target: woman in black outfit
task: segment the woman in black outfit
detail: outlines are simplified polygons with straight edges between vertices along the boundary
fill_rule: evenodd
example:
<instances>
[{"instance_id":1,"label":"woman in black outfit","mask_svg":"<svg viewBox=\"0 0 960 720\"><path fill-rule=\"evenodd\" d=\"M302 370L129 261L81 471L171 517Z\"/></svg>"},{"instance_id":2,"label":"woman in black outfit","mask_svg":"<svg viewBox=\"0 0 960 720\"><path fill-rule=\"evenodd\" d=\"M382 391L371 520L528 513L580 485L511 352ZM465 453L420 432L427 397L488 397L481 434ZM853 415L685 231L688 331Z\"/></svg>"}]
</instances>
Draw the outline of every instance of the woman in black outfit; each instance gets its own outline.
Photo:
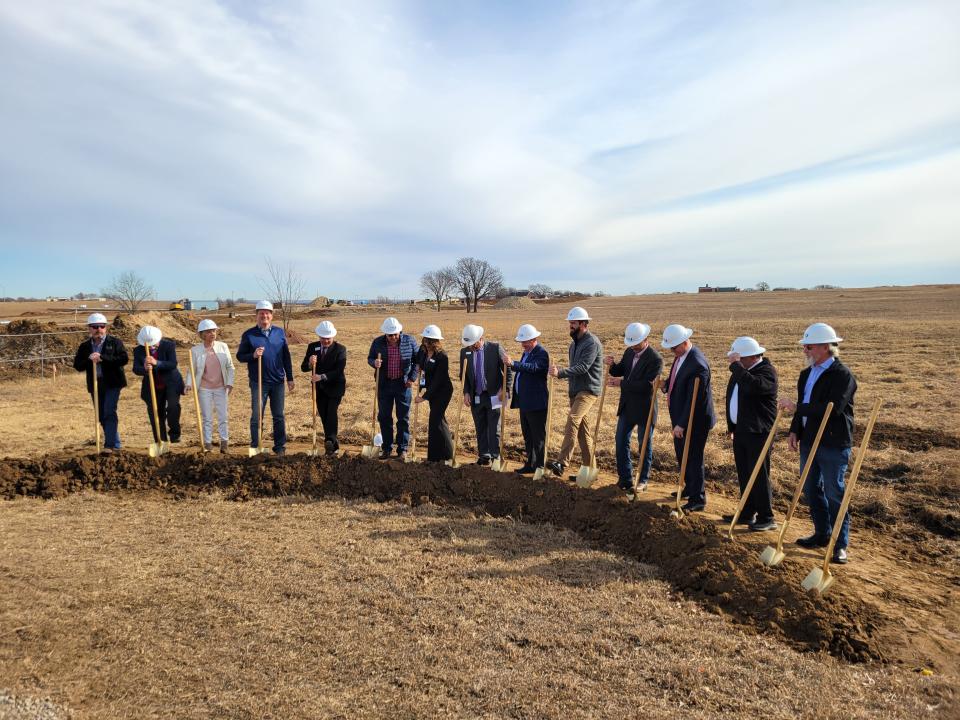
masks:
<instances>
[{"instance_id":1,"label":"woman in black outfit","mask_svg":"<svg viewBox=\"0 0 960 720\"><path fill-rule=\"evenodd\" d=\"M426 400L430 405L428 424L428 440L427 461L442 462L452 458L453 450L451 435L445 417L445 412L452 398L453 386L449 376L449 366L448 357L442 346L442 333L437 325L428 325L422 334L423 341L417 356L417 363L423 371L425 392L415 397L414 403L420 403Z\"/></svg>"}]
</instances>

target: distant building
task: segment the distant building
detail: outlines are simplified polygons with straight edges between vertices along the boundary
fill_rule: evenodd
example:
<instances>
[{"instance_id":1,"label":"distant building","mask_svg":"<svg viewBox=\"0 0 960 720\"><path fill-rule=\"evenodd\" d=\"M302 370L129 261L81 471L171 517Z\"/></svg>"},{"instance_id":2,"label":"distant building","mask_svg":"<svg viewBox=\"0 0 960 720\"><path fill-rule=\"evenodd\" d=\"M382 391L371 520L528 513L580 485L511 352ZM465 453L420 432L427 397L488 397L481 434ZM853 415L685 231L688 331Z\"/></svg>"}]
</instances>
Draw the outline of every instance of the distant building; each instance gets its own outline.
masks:
<instances>
[{"instance_id":1,"label":"distant building","mask_svg":"<svg viewBox=\"0 0 960 720\"><path fill-rule=\"evenodd\" d=\"M215 300L191 300L185 299L183 302L184 310L189 311L215 311L219 310L219 302Z\"/></svg>"},{"instance_id":2,"label":"distant building","mask_svg":"<svg viewBox=\"0 0 960 720\"><path fill-rule=\"evenodd\" d=\"M730 292L740 292L741 288L734 286L721 286L713 287L708 284L698 287L698 293L707 293Z\"/></svg>"}]
</instances>

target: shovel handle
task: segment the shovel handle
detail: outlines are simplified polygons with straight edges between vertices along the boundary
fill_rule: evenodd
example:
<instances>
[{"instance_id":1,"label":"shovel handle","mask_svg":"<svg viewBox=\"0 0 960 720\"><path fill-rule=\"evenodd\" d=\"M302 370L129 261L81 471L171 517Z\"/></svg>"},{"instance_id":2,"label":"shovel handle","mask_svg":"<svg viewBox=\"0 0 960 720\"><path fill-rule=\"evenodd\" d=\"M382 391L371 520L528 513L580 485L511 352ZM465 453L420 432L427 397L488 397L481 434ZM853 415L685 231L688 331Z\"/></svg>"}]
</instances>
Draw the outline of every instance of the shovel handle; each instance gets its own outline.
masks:
<instances>
[{"instance_id":1,"label":"shovel handle","mask_svg":"<svg viewBox=\"0 0 960 720\"><path fill-rule=\"evenodd\" d=\"M782 413L782 408L778 408L775 418L764 445L752 471L747 483L742 493L728 530L728 537L733 540L733 530L745 506L757 477L771 446L777 430Z\"/></svg>"},{"instance_id":2,"label":"shovel handle","mask_svg":"<svg viewBox=\"0 0 960 720\"><path fill-rule=\"evenodd\" d=\"M374 376L373 407L371 425L371 438L376 434L376 425L378 405L379 377L380 368L376 366ZM376 359L379 361L381 360L381 355L379 352Z\"/></svg>"},{"instance_id":3,"label":"shovel handle","mask_svg":"<svg viewBox=\"0 0 960 720\"><path fill-rule=\"evenodd\" d=\"M545 469L548 457L550 440L552 431L552 422L554 399L554 382L555 378L552 376L548 376L548 394L547 425L544 445L543 462Z\"/></svg>"},{"instance_id":4,"label":"shovel handle","mask_svg":"<svg viewBox=\"0 0 960 720\"><path fill-rule=\"evenodd\" d=\"M598 440L607 385L607 378L608 368L604 363L602 371L602 383L601 392L598 405L598 409L596 421L594 427L593 439L594 443L593 456L590 463L590 467L595 469L597 466L597 458L596 460ZM603 350L601 346L601 358L603 354Z\"/></svg>"},{"instance_id":5,"label":"shovel handle","mask_svg":"<svg viewBox=\"0 0 960 720\"><path fill-rule=\"evenodd\" d=\"M149 384L153 415L155 438L155 443L159 445L161 442L161 435L159 421L157 400L156 396L155 383L152 366L146 365ZM145 344L145 357L150 355L150 346Z\"/></svg>"},{"instance_id":6,"label":"shovel handle","mask_svg":"<svg viewBox=\"0 0 960 720\"><path fill-rule=\"evenodd\" d=\"M678 486L676 493L676 510L678 515L682 515L681 502L682 489L684 484L691 436L697 400L700 384L700 377L695 377L694 382L689 417L685 434Z\"/></svg>"},{"instance_id":7,"label":"shovel handle","mask_svg":"<svg viewBox=\"0 0 960 720\"><path fill-rule=\"evenodd\" d=\"M415 403L413 423L412 427L410 449L408 455L411 460L415 459L416 455L418 421L421 403ZM423 370L420 369L417 376L416 391L414 395L419 397L421 379L423 375Z\"/></svg>"},{"instance_id":8,"label":"shovel handle","mask_svg":"<svg viewBox=\"0 0 960 720\"><path fill-rule=\"evenodd\" d=\"M95 422L94 426L95 432L95 441L97 454L101 454L101 438L100 431L99 408L99 397L97 371L97 363L93 363L92 374L94 416Z\"/></svg>"},{"instance_id":9,"label":"shovel handle","mask_svg":"<svg viewBox=\"0 0 960 720\"><path fill-rule=\"evenodd\" d=\"M316 382L311 378L311 397L312 419L312 449L315 455L316 453L317 441L317 429L316 425L317 419L317 397ZM311 375L315 374L312 370Z\"/></svg>"},{"instance_id":10,"label":"shovel handle","mask_svg":"<svg viewBox=\"0 0 960 720\"><path fill-rule=\"evenodd\" d=\"M202 453L206 451L203 438L202 419L197 389L198 379L195 373L195 366L193 360L192 347L188 351L190 370L192 393L194 401L198 425L198 430L201 452Z\"/></svg>"},{"instance_id":11,"label":"shovel handle","mask_svg":"<svg viewBox=\"0 0 960 720\"><path fill-rule=\"evenodd\" d=\"M640 446L637 471L634 477L633 487L634 493L638 487L640 475L642 471L649 439L649 435L658 397L658 393L662 378L658 375L654 382L652 390L650 405L648 412L643 435Z\"/></svg>"}]
</instances>

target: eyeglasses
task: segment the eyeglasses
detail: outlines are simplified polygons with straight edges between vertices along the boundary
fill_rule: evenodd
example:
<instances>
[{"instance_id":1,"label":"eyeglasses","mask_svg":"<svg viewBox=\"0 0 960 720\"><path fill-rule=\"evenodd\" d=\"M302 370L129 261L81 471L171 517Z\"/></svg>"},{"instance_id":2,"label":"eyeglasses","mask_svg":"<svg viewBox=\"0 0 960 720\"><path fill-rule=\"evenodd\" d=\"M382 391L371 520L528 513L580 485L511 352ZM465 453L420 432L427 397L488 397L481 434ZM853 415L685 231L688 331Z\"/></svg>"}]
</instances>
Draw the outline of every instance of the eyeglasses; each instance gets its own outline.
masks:
<instances>
[{"instance_id":1,"label":"eyeglasses","mask_svg":"<svg viewBox=\"0 0 960 720\"><path fill-rule=\"evenodd\" d=\"M103 329L107 326L104 324L92 324L88 326L88 327L96 329Z\"/></svg>"}]
</instances>

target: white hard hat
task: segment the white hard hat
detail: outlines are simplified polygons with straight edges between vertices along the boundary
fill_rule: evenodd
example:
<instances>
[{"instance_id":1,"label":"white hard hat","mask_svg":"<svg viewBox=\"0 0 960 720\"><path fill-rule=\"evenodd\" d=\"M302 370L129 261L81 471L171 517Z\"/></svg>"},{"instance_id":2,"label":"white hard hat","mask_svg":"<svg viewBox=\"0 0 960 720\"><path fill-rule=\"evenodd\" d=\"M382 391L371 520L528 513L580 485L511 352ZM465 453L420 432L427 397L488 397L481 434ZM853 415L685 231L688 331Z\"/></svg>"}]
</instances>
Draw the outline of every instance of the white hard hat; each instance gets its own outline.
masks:
<instances>
[{"instance_id":1,"label":"white hard hat","mask_svg":"<svg viewBox=\"0 0 960 720\"><path fill-rule=\"evenodd\" d=\"M484 328L480 326L472 324L464 326L461 337L462 346L466 347L475 344L484 334Z\"/></svg>"},{"instance_id":2,"label":"white hard hat","mask_svg":"<svg viewBox=\"0 0 960 720\"><path fill-rule=\"evenodd\" d=\"M747 336L742 336L737 338L732 342L730 352L728 352L728 356L735 353L743 357L748 357L762 354L766 351L754 338Z\"/></svg>"},{"instance_id":3,"label":"white hard hat","mask_svg":"<svg viewBox=\"0 0 960 720\"><path fill-rule=\"evenodd\" d=\"M217 324L211 319L204 319L199 322L198 328L198 333L202 333L208 330L213 330L218 329Z\"/></svg>"},{"instance_id":4,"label":"white hard hat","mask_svg":"<svg viewBox=\"0 0 960 720\"><path fill-rule=\"evenodd\" d=\"M842 342L843 338L838 337L836 333L832 327L824 323L814 323L805 330L803 337L800 341L800 345L815 344L829 344Z\"/></svg>"},{"instance_id":5,"label":"white hard hat","mask_svg":"<svg viewBox=\"0 0 960 720\"><path fill-rule=\"evenodd\" d=\"M86 324L88 325L99 324L107 324L107 319L103 314L99 313L93 313L88 316Z\"/></svg>"},{"instance_id":6,"label":"white hard hat","mask_svg":"<svg viewBox=\"0 0 960 720\"><path fill-rule=\"evenodd\" d=\"M625 330L624 342L627 347L639 344L649 336L651 329L649 325L643 323L635 322L628 325Z\"/></svg>"},{"instance_id":7,"label":"white hard hat","mask_svg":"<svg viewBox=\"0 0 960 720\"><path fill-rule=\"evenodd\" d=\"M158 344L162 338L162 333L160 329L154 326L146 325L139 330L137 337L137 341L139 345L145 345L154 346Z\"/></svg>"},{"instance_id":8,"label":"white hard hat","mask_svg":"<svg viewBox=\"0 0 960 720\"><path fill-rule=\"evenodd\" d=\"M587 321L591 320L586 310L579 306L574 306L569 312L567 316L567 321Z\"/></svg>"},{"instance_id":9,"label":"white hard hat","mask_svg":"<svg viewBox=\"0 0 960 720\"><path fill-rule=\"evenodd\" d=\"M519 327L515 340L518 342L525 342L537 338L542 334L531 324L524 324Z\"/></svg>"},{"instance_id":10,"label":"white hard hat","mask_svg":"<svg viewBox=\"0 0 960 720\"><path fill-rule=\"evenodd\" d=\"M444 339L442 335L441 330L437 325L431 324L426 326L421 334L423 338L429 339L440 340Z\"/></svg>"},{"instance_id":11,"label":"white hard hat","mask_svg":"<svg viewBox=\"0 0 960 720\"><path fill-rule=\"evenodd\" d=\"M665 328L663 334L662 347L667 348L673 348L690 338L694 331L679 324L671 324Z\"/></svg>"},{"instance_id":12,"label":"white hard hat","mask_svg":"<svg viewBox=\"0 0 960 720\"><path fill-rule=\"evenodd\" d=\"M263 310L267 310L273 312L274 308L272 302L265 300L261 300L256 303L256 310L258 311Z\"/></svg>"},{"instance_id":13,"label":"white hard hat","mask_svg":"<svg viewBox=\"0 0 960 720\"><path fill-rule=\"evenodd\" d=\"M394 317L387 317L380 326L380 331L386 334L397 334L402 332L402 324Z\"/></svg>"},{"instance_id":14,"label":"white hard hat","mask_svg":"<svg viewBox=\"0 0 960 720\"><path fill-rule=\"evenodd\" d=\"M337 331L334 325L331 321L325 320L320 323L315 329L315 333L322 338L332 338L337 335Z\"/></svg>"}]
</instances>

